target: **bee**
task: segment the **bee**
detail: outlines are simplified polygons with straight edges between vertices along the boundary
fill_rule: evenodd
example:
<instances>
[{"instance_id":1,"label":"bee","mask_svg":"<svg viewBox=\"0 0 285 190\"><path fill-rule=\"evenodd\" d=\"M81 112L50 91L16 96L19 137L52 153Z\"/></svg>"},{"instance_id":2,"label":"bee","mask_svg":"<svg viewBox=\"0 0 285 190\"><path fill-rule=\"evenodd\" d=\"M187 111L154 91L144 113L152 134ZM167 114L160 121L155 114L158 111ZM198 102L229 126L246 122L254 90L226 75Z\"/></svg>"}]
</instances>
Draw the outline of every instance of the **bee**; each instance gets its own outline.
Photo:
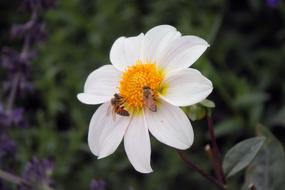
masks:
<instances>
[{"instance_id":1,"label":"bee","mask_svg":"<svg viewBox=\"0 0 285 190\"><path fill-rule=\"evenodd\" d=\"M129 112L126 110L125 110L123 105L122 98L119 94L116 93L112 99L111 98L112 114L113 119L114 121L116 117L116 113L117 114L121 116L129 116Z\"/></svg>"},{"instance_id":2,"label":"bee","mask_svg":"<svg viewBox=\"0 0 285 190\"><path fill-rule=\"evenodd\" d=\"M149 87L148 86L144 86L143 89L143 102L146 107L153 112L156 112L157 111L157 107L156 103L154 99L154 94L153 90Z\"/></svg>"}]
</instances>

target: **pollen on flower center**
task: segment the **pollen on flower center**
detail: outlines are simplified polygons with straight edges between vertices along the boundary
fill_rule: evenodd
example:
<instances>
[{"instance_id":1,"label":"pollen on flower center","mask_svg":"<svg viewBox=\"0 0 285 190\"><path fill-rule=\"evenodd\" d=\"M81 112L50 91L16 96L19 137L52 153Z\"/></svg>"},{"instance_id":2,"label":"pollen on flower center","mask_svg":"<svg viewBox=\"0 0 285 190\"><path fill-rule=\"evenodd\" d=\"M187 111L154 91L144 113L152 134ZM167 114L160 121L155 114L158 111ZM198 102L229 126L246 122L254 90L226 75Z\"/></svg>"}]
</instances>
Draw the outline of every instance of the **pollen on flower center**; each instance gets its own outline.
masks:
<instances>
[{"instance_id":1,"label":"pollen on flower center","mask_svg":"<svg viewBox=\"0 0 285 190\"><path fill-rule=\"evenodd\" d=\"M144 86L148 86L154 93L154 98L156 101L159 92L161 88L161 84L163 79L163 72L159 70L158 70L157 66L153 63L147 63L143 64L141 61L137 61L133 66L128 67L128 69L122 74L119 86L119 90L120 94L123 99L126 108L129 109L136 110L140 110L143 106L143 88Z\"/></svg>"}]
</instances>

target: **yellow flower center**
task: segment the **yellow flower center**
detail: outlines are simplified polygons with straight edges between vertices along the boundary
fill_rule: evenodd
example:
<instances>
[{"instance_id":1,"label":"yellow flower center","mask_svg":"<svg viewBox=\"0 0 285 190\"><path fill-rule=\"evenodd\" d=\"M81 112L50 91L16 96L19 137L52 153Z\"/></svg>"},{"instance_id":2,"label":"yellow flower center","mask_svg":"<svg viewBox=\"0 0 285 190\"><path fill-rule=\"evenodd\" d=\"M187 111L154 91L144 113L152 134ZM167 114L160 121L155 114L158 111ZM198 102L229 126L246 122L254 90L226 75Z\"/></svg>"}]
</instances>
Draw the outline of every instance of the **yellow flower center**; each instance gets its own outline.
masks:
<instances>
[{"instance_id":1,"label":"yellow flower center","mask_svg":"<svg viewBox=\"0 0 285 190\"><path fill-rule=\"evenodd\" d=\"M133 66L128 67L128 69L122 73L121 80L120 79L119 90L120 96L123 98L124 106L128 111L132 110L137 111L141 110L144 105L143 96L143 87L148 86L154 93L154 98L155 102L157 100L158 94L162 89L161 85L164 75L162 71L157 68L156 64L152 63L147 63L143 64L141 61L137 61Z\"/></svg>"}]
</instances>

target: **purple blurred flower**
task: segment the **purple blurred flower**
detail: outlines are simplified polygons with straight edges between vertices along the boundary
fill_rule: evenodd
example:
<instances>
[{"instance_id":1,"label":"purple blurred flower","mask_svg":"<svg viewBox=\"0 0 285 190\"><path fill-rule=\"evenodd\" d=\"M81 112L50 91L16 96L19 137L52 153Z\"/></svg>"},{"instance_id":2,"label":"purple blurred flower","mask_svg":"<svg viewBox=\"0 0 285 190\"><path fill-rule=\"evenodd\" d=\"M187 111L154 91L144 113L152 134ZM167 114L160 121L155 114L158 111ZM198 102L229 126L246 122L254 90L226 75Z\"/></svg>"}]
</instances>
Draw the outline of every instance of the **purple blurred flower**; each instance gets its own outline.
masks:
<instances>
[{"instance_id":1,"label":"purple blurred flower","mask_svg":"<svg viewBox=\"0 0 285 190\"><path fill-rule=\"evenodd\" d=\"M26 128L27 127L27 123L24 117L24 109L22 108L15 108L11 110L7 113L5 112L1 103L0 104L0 126L3 128L7 128L14 124L22 128Z\"/></svg>"},{"instance_id":2,"label":"purple blurred flower","mask_svg":"<svg viewBox=\"0 0 285 190\"><path fill-rule=\"evenodd\" d=\"M5 131L2 130L4 129L0 129L1 130L0 133L0 159L6 155L10 155L15 153L16 151L16 146L15 142L11 139Z\"/></svg>"},{"instance_id":3,"label":"purple blurred flower","mask_svg":"<svg viewBox=\"0 0 285 190\"><path fill-rule=\"evenodd\" d=\"M57 0L42 0L42 6L46 9L50 9L55 7L57 3Z\"/></svg>"},{"instance_id":4,"label":"purple blurred flower","mask_svg":"<svg viewBox=\"0 0 285 190\"><path fill-rule=\"evenodd\" d=\"M106 188L106 183L102 180L96 180L94 178L91 182L90 186L90 190L105 190Z\"/></svg>"},{"instance_id":5,"label":"purple blurred flower","mask_svg":"<svg viewBox=\"0 0 285 190\"><path fill-rule=\"evenodd\" d=\"M7 71L7 76L5 81L3 81L3 86L4 92L13 92L9 94L24 95L29 92L33 90L33 86L31 82L31 62L37 57L37 52L35 48L35 44L42 41L46 39L47 35L45 29L45 25L40 19L40 13L43 11L54 7L57 1L58 0L23 0L22 5L25 10L30 12L31 16L30 20L23 24L14 24L11 29L10 36L11 34L12 39L23 39L24 44L20 53L15 50L11 48L3 48L2 53L0 60L0 66ZM15 95L13 95L13 99L15 99Z\"/></svg>"},{"instance_id":6,"label":"purple blurred flower","mask_svg":"<svg viewBox=\"0 0 285 190\"><path fill-rule=\"evenodd\" d=\"M29 43L33 44L37 42L42 41L46 39L47 35L45 31L45 25L42 23L38 21L34 20L31 20L24 24L14 24L11 29L10 36L11 34L12 39L18 39L27 38L29 41Z\"/></svg>"},{"instance_id":7,"label":"purple blurred flower","mask_svg":"<svg viewBox=\"0 0 285 190\"><path fill-rule=\"evenodd\" d=\"M2 105L0 102L0 159L6 155L11 155L15 154L16 150L16 144L10 137L7 132L7 127L10 126L11 122L10 118L6 116L8 115L4 112L4 110Z\"/></svg>"},{"instance_id":8,"label":"purple blurred flower","mask_svg":"<svg viewBox=\"0 0 285 190\"><path fill-rule=\"evenodd\" d=\"M36 11L38 12L44 10L50 9L55 7L57 2L57 0L24 0L23 6L24 10L29 11Z\"/></svg>"},{"instance_id":9,"label":"purple blurred flower","mask_svg":"<svg viewBox=\"0 0 285 190\"><path fill-rule=\"evenodd\" d=\"M28 124L27 126L27 121L25 120L24 113L24 109L22 108L15 108L10 112L9 116L12 124L14 124L19 127L23 128L27 128Z\"/></svg>"},{"instance_id":10,"label":"purple blurred flower","mask_svg":"<svg viewBox=\"0 0 285 190\"><path fill-rule=\"evenodd\" d=\"M278 7L279 3L280 5L280 0L266 0L267 6L271 8L275 8Z\"/></svg>"},{"instance_id":11,"label":"purple blurred flower","mask_svg":"<svg viewBox=\"0 0 285 190\"><path fill-rule=\"evenodd\" d=\"M1 67L9 71L9 72L13 72L15 70L19 68L17 67L22 67L23 63L22 61L21 63L20 57L18 53L18 52L13 49L5 47L5 48L2 49L1 63Z\"/></svg>"},{"instance_id":12,"label":"purple blurred flower","mask_svg":"<svg viewBox=\"0 0 285 190\"><path fill-rule=\"evenodd\" d=\"M52 181L51 177L54 167L54 163L52 160L48 159L40 160L36 158L34 158L29 162L28 162L24 169L22 176L24 182L23 184L19 186L19 190L29 190L48 189L52 189Z\"/></svg>"},{"instance_id":13,"label":"purple blurred flower","mask_svg":"<svg viewBox=\"0 0 285 190\"><path fill-rule=\"evenodd\" d=\"M7 116L4 109L3 105L2 105L0 101L0 133L1 131L1 134L4 129L2 128L9 126L10 122L7 118Z\"/></svg>"},{"instance_id":14,"label":"purple blurred flower","mask_svg":"<svg viewBox=\"0 0 285 190\"><path fill-rule=\"evenodd\" d=\"M36 46L38 42L40 42L46 39L47 35L45 31L45 25L40 18L45 10L55 7L57 0L22 0L22 9L30 13L30 20L23 24L14 24L11 29L10 34L12 39L22 39L22 48L19 52L14 49L5 47L1 50L0 61L0 66L3 70L4 76L1 76L1 81L0 88L2 89L1 93L7 102L5 103L6 107L4 109L0 101L0 161L2 164L2 157L10 153L14 154L16 150L16 143L10 138L8 128L14 124L18 126L25 127L27 126L27 121L24 117L24 108L15 108L14 104L18 98L33 90L33 86L31 82L31 62L36 58L37 54ZM35 158L28 163L23 172L23 178L25 182L18 188L21 190L26 190L51 189L51 175L54 163L50 160L39 160ZM0 190L2 185L0 181Z\"/></svg>"},{"instance_id":15,"label":"purple blurred flower","mask_svg":"<svg viewBox=\"0 0 285 190\"><path fill-rule=\"evenodd\" d=\"M25 95L30 93L33 92L34 88L34 85L32 83L29 79L30 77L25 76L21 75L20 80L18 83L17 96L18 97L24 97ZM3 91L6 92L10 92L13 87L14 84L12 80L16 78L13 76L9 76L7 80L5 81L3 81Z\"/></svg>"},{"instance_id":16,"label":"purple blurred flower","mask_svg":"<svg viewBox=\"0 0 285 190\"><path fill-rule=\"evenodd\" d=\"M13 49L6 47L2 49L1 64L2 67L7 70L11 72L17 70L17 71L22 70L24 71L28 69L29 67L28 63L29 63L36 58L37 54L37 53L36 49L32 49L28 51L24 51L20 54L16 51Z\"/></svg>"},{"instance_id":17,"label":"purple blurred flower","mask_svg":"<svg viewBox=\"0 0 285 190\"><path fill-rule=\"evenodd\" d=\"M6 81L3 82L3 88L5 92L9 91L13 88L14 82L17 74L20 78L18 82L18 94L25 94L32 91L33 87L33 86L30 81L31 81L31 66L30 62L36 57L37 53L38 52L34 49L29 50L31 51L24 51L20 54L16 51L14 49L8 48L7 47L2 49L2 54L1 59L0 66L7 71L7 77Z\"/></svg>"}]
</instances>

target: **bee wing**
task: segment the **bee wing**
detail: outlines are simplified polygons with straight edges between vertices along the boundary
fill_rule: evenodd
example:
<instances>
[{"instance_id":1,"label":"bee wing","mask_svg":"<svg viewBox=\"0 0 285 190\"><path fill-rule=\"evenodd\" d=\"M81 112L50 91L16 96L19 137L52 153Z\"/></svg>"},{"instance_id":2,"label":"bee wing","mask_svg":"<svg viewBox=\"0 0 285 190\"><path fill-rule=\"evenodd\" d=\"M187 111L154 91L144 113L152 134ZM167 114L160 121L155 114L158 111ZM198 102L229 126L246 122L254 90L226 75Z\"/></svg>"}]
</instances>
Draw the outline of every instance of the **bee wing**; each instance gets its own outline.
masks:
<instances>
[{"instance_id":1,"label":"bee wing","mask_svg":"<svg viewBox=\"0 0 285 190\"><path fill-rule=\"evenodd\" d=\"M150 99L148 103L148 107L151 111L156 112L157 111L157 107L155 101L152 99Z\"/></svg>"},{"instance_id":2,"label":"bee wing","mask_svg":"<svg viewBox=\"0 0 285 190\"><path fill-rule=\"evenodd\" d=\"M112 107L111 102L110 103L107 110L107 116L109 116L112 110L111 111Z\"/></svg>"},{"instance_id":3,"label":"bee wing","mask_svg":"<svg viewBox=\"0 0 285 190\"><path fill-rule=\"evenodd\" d=\"M148 91L144 90L143 93L143 101L144 105L146 105L147 107L150 97L150 95Z\"/></svg>"},{"instance_id":4,"label":"bee wing","mask_svg":"<svg viewBox=\"0 0 285 190\"><path fill-rule=\"evenodd\" d=\"M150 108L151 104L151 99L147 98L145 98L144 101L145 106L149 108Z\"/></svg>"},{"instance_id":5,"label":"bee wing","mask_svg":"<svg viewBox=\"0 0 285 190\"><path fill-rule=\"evenodd\" d=\"M152 97L153 96L149 96L146 98L145 96L144 101L144 105L149 109L154 112L158 111L157 110L157 107L155 102Z\"/></svg>"},{"instance_id":6,"label":"bee wing","mask_svg":"<svg viewBox=\"0 0 285 190\"><path fill-rule=\"evenodd\" d=\"M110 103L107 110L107 115L108 117L111 113L112 115L113 121L117 120L116 119L116 114L114 108L111 103L110 101Z\"/></svg>"},{"instance_id":7,"label":"bee wing","mask_svg":"<svg viewBox=\"0 0 285 190\"><path fill-rule=\"evenodd\" d=\"M116 113L114 109L114 107L112 111L112 116L114 122L116 119Z\"/></svg>"},{"instance_id":8,"label":"bee wing","mask_svg":"<svg viewBox=\"0 0 285 190\"><path fill-rule=\"evenodd\" d=\"M111 104L109 104L108 107L106 114L108 117L110 115L111 109Z\"/></svg>"}]
</instances>

